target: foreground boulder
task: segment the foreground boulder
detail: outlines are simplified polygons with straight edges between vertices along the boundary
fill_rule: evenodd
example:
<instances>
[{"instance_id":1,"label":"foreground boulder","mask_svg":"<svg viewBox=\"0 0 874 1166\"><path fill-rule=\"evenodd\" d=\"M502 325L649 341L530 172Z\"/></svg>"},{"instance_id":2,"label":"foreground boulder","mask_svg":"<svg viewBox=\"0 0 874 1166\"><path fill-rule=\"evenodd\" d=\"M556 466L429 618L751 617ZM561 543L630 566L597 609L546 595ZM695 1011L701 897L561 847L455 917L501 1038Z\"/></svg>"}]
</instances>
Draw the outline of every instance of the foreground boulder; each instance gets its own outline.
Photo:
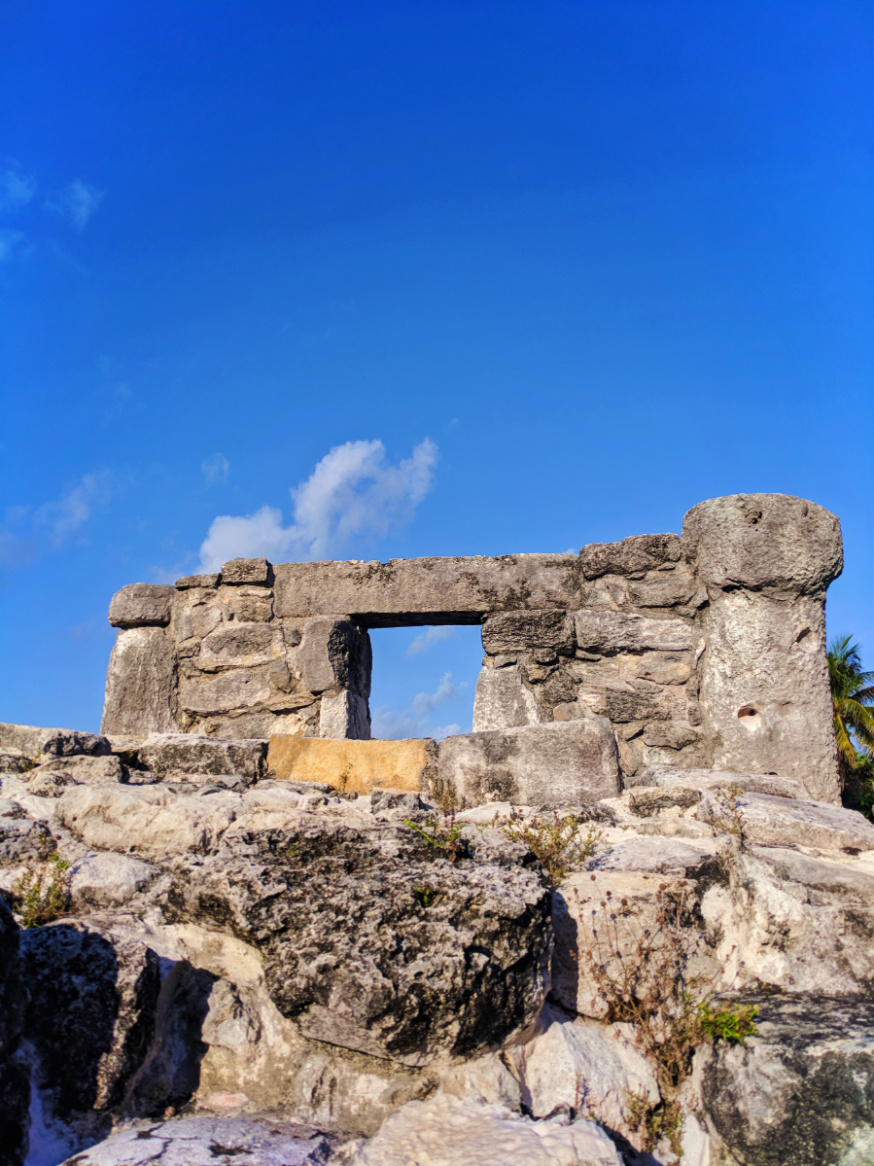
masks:
<instances>
[{"instance_id":1,"label":"foreground boulder","mask_svg":"<svg viewBox=\"0 0 874 1166\"><path fill-rule=\"evenodd\" d=\"M0 1165L5 1166L20 1166L26 1150L29 1121L30 1084L27 1069L17 1057L20 1048L24 1025L24 986L22 981L18 928L7 905L0 898Z\"/></svg>"},{"instance_id":2,"label":"foreground boulder","mask_svg":"<svg viewBox=\"0 0 874 1166\"><path fill-rule=\"evenodd\" d=\"M711 1166L864 1166L874 1160L874 1005L870 1002L841 1002L825 997L759 998L758 1035L744 1047L722 1043L706 1047L696 1057L695 1079L712 1142Z\"/></svg>"},{"instance_id":3,"label":"foreground boulder","mask_svg":"<svg viewBox=\"0 0 874 1166\"><path fill-rule=\"evenodd\" d=\"M448 835L421 817L421 834L402 822L376 822L372 815L340 807L334 812L258 810L240 817L226 830L215 855L179 861L165 909L170 917L224 927L262 952L267 989L282 1015L295 1018L306 1036L410 1065L426 1064L440 1052L462 1055L498 1042L534 1018L545 996L551 943L549 892L529 853L497 832L485 831L450 861Z\"/></svg>"}]
</instances>

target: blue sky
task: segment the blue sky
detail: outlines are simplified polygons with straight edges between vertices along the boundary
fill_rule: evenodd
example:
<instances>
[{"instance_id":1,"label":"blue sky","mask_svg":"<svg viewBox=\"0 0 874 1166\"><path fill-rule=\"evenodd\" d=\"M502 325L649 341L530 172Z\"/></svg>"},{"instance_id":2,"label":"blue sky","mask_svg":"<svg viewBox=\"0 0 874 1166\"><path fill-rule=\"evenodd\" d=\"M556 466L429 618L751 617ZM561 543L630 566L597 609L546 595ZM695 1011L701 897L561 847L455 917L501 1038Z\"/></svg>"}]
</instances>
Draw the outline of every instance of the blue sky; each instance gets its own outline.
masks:
<instances>
[{"instance_id":1,"label":"blue sky","mask_svg":"<svg viewBox=\"0 0 874 1166\"><path fill-rule=\"evenodd\" d=\"M874 8L862 2L693 3L689 0L429 0L353 3L43 1L0 3L0 571L0 720L96 728L113 634L104 617L111 593L126 582L171 579L227 548L272 545L281 557L375 557L561 550L636 533L679 529L684 511L707 496L762 490L803 495L841 515L847 567L829 595L829 629L854 633L874 665L871 438L874 367L874 122ZM475 629L416 645L422 630L375 633L375 703L385 732L467 727L479 655Z\"/></svg>"}]
</instances>

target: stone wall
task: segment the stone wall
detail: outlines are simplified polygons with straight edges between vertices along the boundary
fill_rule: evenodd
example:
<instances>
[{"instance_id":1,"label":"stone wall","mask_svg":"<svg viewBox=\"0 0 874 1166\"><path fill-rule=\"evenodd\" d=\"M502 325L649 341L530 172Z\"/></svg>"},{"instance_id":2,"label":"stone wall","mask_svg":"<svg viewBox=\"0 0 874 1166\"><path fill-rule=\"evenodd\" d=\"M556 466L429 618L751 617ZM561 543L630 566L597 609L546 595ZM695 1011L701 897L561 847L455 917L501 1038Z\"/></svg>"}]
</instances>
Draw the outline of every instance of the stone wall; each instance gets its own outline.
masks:
<instances>
[{"instance_id":1,"label":"stone wall","mask_svg":"<svg viewBox=\"0 0 874 1166\"><path fill-rule=\"evenodd\" d=\"M623 776L630 779L652 764L773 772L802 779L811 796L835 800L837 772L825 658L824 600L826 588L843 567L838 518L817 505L784 495L738 495L703 502L687 513L681 534L646 535L586 547L578 554L282 564L274 567L263 559L232 561L218 574L180 579L174 587L134 584L115 594L109 621L121 630L109 664L103 733L134 736L179 730L232 738L287 735L358 739L370 737L369 698L371 662L369 627L481 623L484 655L474 706L475 733L603 716L614 726Z\"/></svg>"}]
</instances>

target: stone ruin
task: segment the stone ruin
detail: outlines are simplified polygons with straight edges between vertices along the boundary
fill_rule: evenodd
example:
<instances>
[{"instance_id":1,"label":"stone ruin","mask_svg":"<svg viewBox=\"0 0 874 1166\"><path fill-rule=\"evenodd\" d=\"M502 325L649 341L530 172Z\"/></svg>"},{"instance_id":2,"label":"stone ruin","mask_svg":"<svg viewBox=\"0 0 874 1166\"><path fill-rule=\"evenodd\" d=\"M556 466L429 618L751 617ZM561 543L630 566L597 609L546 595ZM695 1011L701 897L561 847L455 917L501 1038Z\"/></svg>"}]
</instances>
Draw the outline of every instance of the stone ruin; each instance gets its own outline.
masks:
<instances>
[{"instance_id":1,"label":"stone ruin","mask_svg":"<svg viewBox=\"0 0 874 1166\"><path fill-rule=\"evenodd\" d=\"M587 545L577 554L271 564L265 559L234 559L217 574L186 577L169 586L137 583L123 588L112 598L108 619L120 631L109 663L102 733L141 738L153 733L183 732L231 739L285 737L370 739L371 627L481 624L484 655L476 690L472 734L446 740L437 749L437 767L472 799L545 800L551 770L577 774L576 801L616 792L653 766L778 774L801 781L811 798L838 802L838 775L825 654L824 592L843 567L839 518L816 504L786 495L752 494L710 499L690 509L679 534L634 535L616 543Z\"/></svg>"},{"instance_id":2,"label":"stone ruin","mask_svg":"<svg viewBox=\"0 0 874 1166\"><path fill-rule=\"evenodd\" d=\"M846 1166L874 1162L874 824L840 804L825 652L824 594L842 566L839 520L815 504L780 495L742 495L703 502L687 514L681 534L637 536L570 555L273 565L238 559L213 576L125 588L112 599L111 621L121 628L109 668L103 734L0 723L0 1166L271 1166L782 1166ZM463 622L482 625L484 653L471 732L437 741L369 741L370 627ZM695 1031L681 1058L652 1031L682 1035L702 1008L755 1024L740 1044L727 1030ZM57 895L51 912L34 915L46 879Z\"/></svg>"}]
</instances>

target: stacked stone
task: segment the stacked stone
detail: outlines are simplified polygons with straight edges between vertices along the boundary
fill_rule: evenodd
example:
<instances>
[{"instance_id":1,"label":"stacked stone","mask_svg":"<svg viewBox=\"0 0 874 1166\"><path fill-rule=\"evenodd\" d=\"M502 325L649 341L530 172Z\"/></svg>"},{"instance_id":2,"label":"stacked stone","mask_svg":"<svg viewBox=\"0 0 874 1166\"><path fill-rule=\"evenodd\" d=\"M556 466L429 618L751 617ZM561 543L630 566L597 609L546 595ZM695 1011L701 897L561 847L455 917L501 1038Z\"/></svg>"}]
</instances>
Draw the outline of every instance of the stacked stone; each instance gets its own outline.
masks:
<instances>
[{"instance_id":1,"label":"stacked stone","mask_svg":"<svg viewBox=\"0 0 874 1166\"><path fill-rule=\"evenodd\" d=\"M123 589L113 598L109 621L121 629L109 666L103 733L139 736L179 730L228 738L292 736L368 739L372 627L481 623L485 656L476 694L473 737L576 721L604 723L614 736L625 782L659 765L778 773L802 781L812 797L837 799L837 770L825 660L824 591L842 567L840 524L834 515L810 502L782 495L738 495L701 503L687 514L682 533L638 536L568 554L271 565L264 559L236 559L215 575L181 578L173 588L138 584ZM493 770L497 746L489 738L472 743Z\"/></svg>"}]
</instances>

